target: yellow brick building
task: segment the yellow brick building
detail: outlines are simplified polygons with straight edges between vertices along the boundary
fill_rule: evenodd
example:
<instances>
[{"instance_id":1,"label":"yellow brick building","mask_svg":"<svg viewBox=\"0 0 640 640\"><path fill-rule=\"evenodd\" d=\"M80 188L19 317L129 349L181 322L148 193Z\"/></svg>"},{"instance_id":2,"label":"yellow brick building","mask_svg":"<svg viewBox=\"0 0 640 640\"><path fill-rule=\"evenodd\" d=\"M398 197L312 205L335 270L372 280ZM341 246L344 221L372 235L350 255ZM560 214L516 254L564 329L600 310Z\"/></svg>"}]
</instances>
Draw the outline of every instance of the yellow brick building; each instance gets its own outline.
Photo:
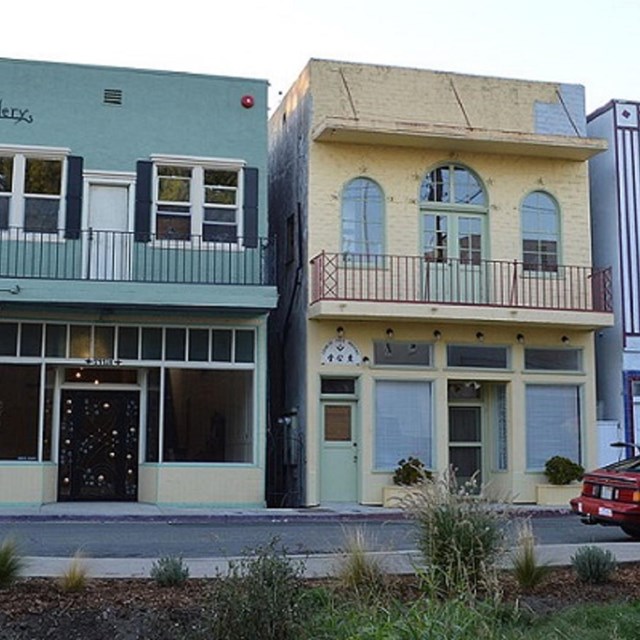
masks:
<instances>
[{"instance_id":1,"label":"yellow brick building","mask_svg":"<svg viewBox=\"0 0 640 640\"><path fill-rule=\"evenodd\" d=\"M399 459L418 456L436 474L454 466L461 481L474 476L486 490L522 502L535 502L546 458L561 454L591 467L597 458L593 330L612 324L609 273L591 268L587 159L605 148L603 141L587 138L582 86L459 75L432 71L317 60L310 61L270 119L270 226L278 234L280 303L271 321L273 437L271 444L271 504L381 503Z\"/></svg>"}]
</instances>

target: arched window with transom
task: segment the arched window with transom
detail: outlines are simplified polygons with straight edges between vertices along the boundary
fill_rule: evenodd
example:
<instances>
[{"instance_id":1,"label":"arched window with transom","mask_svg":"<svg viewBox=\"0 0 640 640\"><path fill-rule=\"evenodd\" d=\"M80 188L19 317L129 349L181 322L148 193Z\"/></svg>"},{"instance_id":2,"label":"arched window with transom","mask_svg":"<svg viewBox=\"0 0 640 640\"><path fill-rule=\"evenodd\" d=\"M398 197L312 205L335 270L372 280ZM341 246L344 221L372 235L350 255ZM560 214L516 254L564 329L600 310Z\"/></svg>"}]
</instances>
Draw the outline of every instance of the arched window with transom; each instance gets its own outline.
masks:
<instances>
[{"instance_id":1,"label":"arched window with transom","mask_svg":"<svg viewBox=\"0 0 640 640\"><path fill-rule=\"evenodd\" d=\"M352 180L345 186L342 196L341 226L342 230L342 251L345 257L356 255L362 260L367 260L369 256L378 256L383 253L384 237L384 196L381 188L376 182L368 178L360 177Z\"/></svg>"},{"instance_id":2,"label":"arched window with transom","mask_svg":"<svg viewBox=\"0 0 640 640\"><path fill-rule=\"evenodd\" d=\"M422 250L426 260L438 262L458 261L462 264L479 265L484 256L485 248L487 197L482 181L469 169L461 165L452 163L438 166L426 175L420 186L420 207L422 218Z\"/></svg>"},{"instance_id":3,"label":"arched window with transom","mask_svg":"<svg viewBox=\"0 0 640 640\"><path fill-rule=\"evenodd\" d=\"M545 191L534 191L527 195L523 201L521 209L522 241L522 254L524 269L530 271L554 272L558 269L560 245L560 221L559 208L555 199Z\"/></svg>"}]
</instances>

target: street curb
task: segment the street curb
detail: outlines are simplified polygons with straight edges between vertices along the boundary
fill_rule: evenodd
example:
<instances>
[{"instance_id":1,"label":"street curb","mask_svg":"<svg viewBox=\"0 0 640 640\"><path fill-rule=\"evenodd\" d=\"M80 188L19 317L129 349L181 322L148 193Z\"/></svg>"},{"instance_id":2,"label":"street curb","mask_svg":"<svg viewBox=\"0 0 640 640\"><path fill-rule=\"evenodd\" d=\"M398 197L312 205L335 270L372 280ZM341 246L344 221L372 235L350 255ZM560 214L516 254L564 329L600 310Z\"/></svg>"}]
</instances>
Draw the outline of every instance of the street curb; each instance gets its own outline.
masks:
<instances>
[{"instance_id":1,"label":"street curb","mask_svg":"<svg viewBox=\"0 0 640 640\"><path fill-rule=\"evenodd\" d=\"M317 514L218 514L196 515L149 515L63 514L3 515L0 511L0 523L25 522L112 522L133 523L137 522L177 524L243 523L252 524L269 522L274 523L287 523L293 521L319 522L388 521L401 521L411 519L408 514L401 512L393 512L381 514L354 513L350 514L337 513Z\"/></svg>"}]
</instances>

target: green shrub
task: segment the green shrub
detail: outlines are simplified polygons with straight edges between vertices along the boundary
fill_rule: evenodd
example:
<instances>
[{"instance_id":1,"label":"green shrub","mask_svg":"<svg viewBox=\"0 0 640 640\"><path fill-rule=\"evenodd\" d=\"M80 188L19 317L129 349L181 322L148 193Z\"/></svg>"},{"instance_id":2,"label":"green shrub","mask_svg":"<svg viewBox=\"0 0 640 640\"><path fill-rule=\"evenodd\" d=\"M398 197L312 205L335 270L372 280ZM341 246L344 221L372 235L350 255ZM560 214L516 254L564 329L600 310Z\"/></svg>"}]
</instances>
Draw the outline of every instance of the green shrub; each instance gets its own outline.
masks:
<instances>
[{"instance_id":1,"label":"green shrub","mask_svg":"<svg viewBox=\"0 0 640 640\"><path fill-rule=\"evenodd\" d=\"M159 586L165 587L182 586L189 576L189 569L184 563L182 557L170 556L166 556L160 558L153 563L150 574L151 576Z\"/></svg>"},{"instance_id":2,"label":"green shrub","mask_svg":"<svg viewBox=\"0 0 640 640\"><path fill-rule=\"evenodd\" d=\"M568 484L575 480L580 480L584 473L584 468L579 464L572 461L568 458L560 456L554 456L545 462L545 474L551 484L558 485L563 485Z\"/></svg>"},{"instance_id":3,"label":"green shrub","mask_svg":"<svg viewBox=\"0 0 640 640\"><path fill-rule=\"evenodd\" d=\"M465 487L458 487L454 473L450 472L437 481L427 480L421 485L421 491L412 497L411 512L416 521L418 530L418 547L421 552L426 568L423 577L426 589L434 589L439 593L446 595L462 594L470 597L479 590L497 590L497 571L496 562L504 547L504 526L506 522L505 510L477 494L472 483Z\"/></svg>"},{"instance_id":4,"label":"green shrub","mask_svg":"<svg viewBox=\"0 0 640 640\"><path fill-rule=\"evenodd\" d=\"M402 486L409 485L413 485L417 484L426 478L431 478L431 473L425 469L424 464L417 458L409 456L409 459L400 459L394 472L393 479L394 484Z\"/></svg>"},{"instance_id":5,"label":"green shrub","mask_svg":"<svg viewBox=\"0 0 640 640\"><path fill-rule=\"evenodd\" d=\"M580 581L593 584L601 584L609 581L613 573L617 567L617 562L615 556L608 550L592 545L588 546L580 547L571 558L571 563Z\"/></svg>"},{"instance_id":6,"label":"green shrub","mask_svg":"<svg viewBox=\"0 0 640 640\"><path fill-rule=\"evenodd\" d=\"M6 588L12 585L20 577L21 573L25 566L25 562L19 553L17 544L12 539L5 539L0 545L0 588Z\"/></svg>"},{"instance_id":7,"label":"green shrub","mask_svg":"<svg viewBox=\"0 0 640 640\"><path fill-rule=\"evenodd\" d=\"M303 563L296 563L287 557L285 551L277 549L277 540L273 540L268 546L260 547L237 562L230 563L228 571L225 575L218 574L212 586L213 608L211 623L211 635L218 640L255 640L259 639L280 640L297 639L301 637L301 629L307 613L302 582Z\"/></svg>"},{"instance_id":8,"label":"green shrub","mask_svg":"<svg viewBox=\"0 0 640 640\"><path fill-rule=\"evenodd\" d=\"M512 557L512 562L514 575L520 587L525 590L529 590L534 588L543 581L550 571L550 567L546 564L539 564L535 552L535 540L530 519L527 518L520 523L517 538L517 545Z\"/></svg>"}]
</instances>

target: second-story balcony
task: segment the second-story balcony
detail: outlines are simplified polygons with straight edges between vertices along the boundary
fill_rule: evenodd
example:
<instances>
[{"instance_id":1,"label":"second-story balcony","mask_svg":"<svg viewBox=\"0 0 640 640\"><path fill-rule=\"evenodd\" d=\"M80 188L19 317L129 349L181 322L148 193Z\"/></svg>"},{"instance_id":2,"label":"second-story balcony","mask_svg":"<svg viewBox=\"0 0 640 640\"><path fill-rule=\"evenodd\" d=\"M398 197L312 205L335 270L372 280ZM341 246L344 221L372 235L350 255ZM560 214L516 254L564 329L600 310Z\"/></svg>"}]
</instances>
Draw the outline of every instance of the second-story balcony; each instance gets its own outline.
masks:
<instances>
[{"instance_id":1,"label":"second-story balcony","mask_svg":"<svg viewBox=\"0 0 640 640\"><path fill-rule=\"evenodd\" d=\"M592 327L612 325L611 270L581 266L556 265L538 269L519 261L483 260L473 261L455 259L433 260L423 256L361 255L322 252L311 260L311 283L310 318L349 317L365 319L397 318L460 321L476 320L506 322L527 322Z\"/></svg>"},{"instance_id":2,"label":"second-story balcony","mask_svg":"<svg viewBox=\"0 0 640 640\"><path fill-rule=\"evenodd\" d=\"M71 238L62 231L58 233L33 233L13 228L0 231L0 291L3 299L12 301L126 305L253 307L257 309L273 308L276 302L273 243L265 238L238 238L231 242L211 242L195 235L188 239L159 239L150 234L87 230L74 232Z\"/></svg>"}]
</instances>

